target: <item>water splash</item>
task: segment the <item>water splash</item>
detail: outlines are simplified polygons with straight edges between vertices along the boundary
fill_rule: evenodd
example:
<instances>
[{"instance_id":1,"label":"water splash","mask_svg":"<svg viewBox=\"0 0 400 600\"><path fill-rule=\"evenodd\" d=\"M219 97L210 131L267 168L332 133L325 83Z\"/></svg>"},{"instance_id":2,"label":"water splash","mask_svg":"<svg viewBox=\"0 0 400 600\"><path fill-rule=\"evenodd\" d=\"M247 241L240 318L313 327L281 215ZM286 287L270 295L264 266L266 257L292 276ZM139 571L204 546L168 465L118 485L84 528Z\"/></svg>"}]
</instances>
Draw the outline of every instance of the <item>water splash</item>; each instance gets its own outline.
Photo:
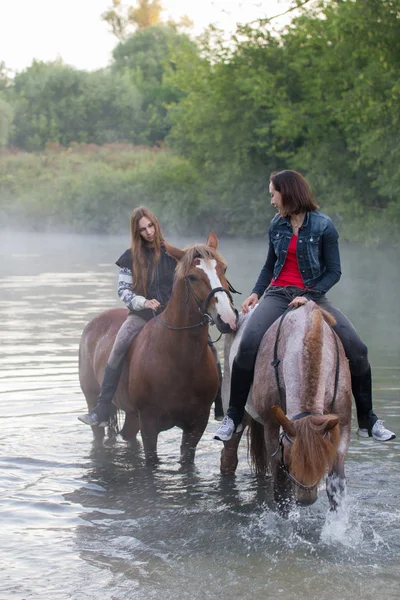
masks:
<instances>
[{"instance_id":1,"label":"water splash","mask_svg":"<svg viewBox=\"0 0 400 600\"><path fill-rule=\"evenodd\" d=\"M329 545L335 545L340 544L348 548L353 548L359 545L363 540L363 536L360 523L354 518L351 518L351 513L348 498L346 493L336 511L328 511L325 521L321 531L320 539L322 543Z\"/></svg>"}]
</instances>

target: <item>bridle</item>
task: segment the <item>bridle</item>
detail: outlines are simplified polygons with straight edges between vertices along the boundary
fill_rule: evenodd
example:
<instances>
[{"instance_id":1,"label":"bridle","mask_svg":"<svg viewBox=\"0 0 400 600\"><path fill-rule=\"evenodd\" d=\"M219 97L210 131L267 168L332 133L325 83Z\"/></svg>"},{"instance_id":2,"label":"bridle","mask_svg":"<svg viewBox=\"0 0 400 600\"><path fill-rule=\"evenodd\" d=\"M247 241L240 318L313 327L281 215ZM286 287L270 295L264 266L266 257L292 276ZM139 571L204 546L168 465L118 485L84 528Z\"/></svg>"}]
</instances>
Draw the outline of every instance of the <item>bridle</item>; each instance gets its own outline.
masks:
<instances>
[{"instance_id":1,"label":"bridle","mask_svg":"<svg viewBox=\"0 0 400 600\"><path fill-rule=\"evenodd\" d=\"M177 327L171 326L164 321L153 311L155 320L169 330L178 331L188 330L213 324L215 323L212 317L208 312L209 305L215 294L219 292L223 292L227 294L231 303L233 303L232 293L240 293L235 290L232 285L228 282L228 290L221 286L213 288L209 293L204 302L204 310L202 307L202 302L196 294L188 277L184 277L187 292L186 295L185 304L188 304L189 298L192 297L196 305L201 318L199 322L192 325Z\"/></svg>"},{"instance_id":2,"label":"bridle","mask_svg":"<svg viewBox=\"0 0 400 600\"><path fill-rule=\"evenodd\" d=\"M292 438L283 430L279 437L278 447L275 451L271 456L274 457L278 454L279 450L281 450L281 467L285 474L289 480L300 488L309 491L315 488L319 484L319 479L310 485L306 485L297 480L290 472L285 463L284 458L284 447L283 440L286 439L290 444L294 443ZM306 416L310 416L312 413L306 412L295 416L292 420L297 420ZM327 436L328 432L325 432L323 438Z\"/></svg>"},{"instance_id":3,"label":"bridle","mask_svg":"<svg viewBox=\"0 0 400 600\"><path fill-rule=\"evenodd\" d=\"M279 436L278 447L272 455L274 458L281 449L281 466L287 477L295 484L302 489L307 490L313 490L318 484L319 480L310 485L305 485L298 481L290 472L286 466L284 460L284 447L283 440L285 439L291 444L293 444L293 440L284 430ZM278 391L280 407L286 412L283 406L283 401L280 384L279 375L279 365L281 361L278 357L278 349L281 329L284 319L288 313L296 308L290 307L285 311L280 319L275 340L274 349L273 360L271 364L274 368L276 382ZM339 348L337 335L330 324L328 323L334 337L336 352L336 366L334 388L334 392L330 408L330 410L336 401L340 371ZM313 414L307 411L298 414L291 420L293 421L298 420ZM326 431L323 437L329 435Z\"/></svg>"}]
</instances>

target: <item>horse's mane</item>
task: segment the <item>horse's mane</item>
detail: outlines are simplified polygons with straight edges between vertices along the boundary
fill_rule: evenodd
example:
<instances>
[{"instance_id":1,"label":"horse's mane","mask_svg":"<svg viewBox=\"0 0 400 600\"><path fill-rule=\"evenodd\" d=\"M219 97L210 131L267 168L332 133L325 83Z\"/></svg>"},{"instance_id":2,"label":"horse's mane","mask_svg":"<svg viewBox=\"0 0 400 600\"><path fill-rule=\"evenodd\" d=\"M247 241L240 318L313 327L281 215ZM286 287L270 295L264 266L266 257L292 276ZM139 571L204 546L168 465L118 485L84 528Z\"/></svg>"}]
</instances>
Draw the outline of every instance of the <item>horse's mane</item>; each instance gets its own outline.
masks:
<instances>
[{"instance_id":1,"label":"horse's mane","mask_svg":"<svg viewBox=\"0 0 400 600\"><path fill-rule=\"evenodd\" d=\"M184 247L185 253L178 263L175 270L175 280L181 280L187 276L192 266L193 261L198 258L209 259L215 260L225 268L226 268L227 264L218 251L211 247L204 244L195 244Z\"/></svg>"},{"instance_id":2,"label":"horse's mane","mask_svg":"<svg viewBox=\"0 0 400 600\"><path fill-rule=\"evenodd\" d=\"M301 400L301 411L307 412L311 412L315 411L314 401L317 396L318 388L320 384L320 374L322 359L323 335L323 322L327 322L330 326L334 325L336 321L331 314L314 304L309 314L309 323L307 323L306 332L304 338L303 365L303 372L309 375L302 380L307 382L307 389L302 389Z\"/></svg>"},{"instance_id":3,"label":"horse's mane","mask_svg":"<svg viewBox=\"0 0 400 600\"><path fill-rule=\"evenodd\" d=\"M315 410L314 402L317 395L318 387L320 383L320 373L322 357L323 327L323 317L315 304L308 314L304 338L302 367L304 376L303 379L303 387L301 397L301 411L311 412Z\"/></svg>"},{"instance_id":4,"label":"horse's mane","mask_svg":"<svg viewBox=\"0 0 400 600\"><path fill-rule=\"evenodd\" d=\"M327 416L309 416L298 420L293 423L296 431L290 456L290 472L296 479L306 485L312 485L323 477L326 472L331 470L336 456L338 444L340 440L340 432L339 425L336 425L327 436L323 435L326 430L327 420L336 416L331 415Z\"/></svg>"},{"instance_id":5,"label":"horse's mane","mask_svg":"<svg viewBox=\"0 0 400 600\"><path fill-rule=\"evenodd\" d=\"M293 423L296 430L292 449L290 470L294 477L305 485L312 485L321 479L325 473L331 469L336 456L338 440L340 436L338 427L334 428L329 436L323 436L326 429L326 423L330 416L309 416L298 420ZM318 388L321 384L322 352L324 340L323 329L325 320L330 326L336 323L334 317L314 304L308 314L304 339L303 356L303 372L309 374L302 379L307 383L307 387L302 389L300 412L312 412L320 409L314 404L318 394Z\"/></svg>"}]
</instances>

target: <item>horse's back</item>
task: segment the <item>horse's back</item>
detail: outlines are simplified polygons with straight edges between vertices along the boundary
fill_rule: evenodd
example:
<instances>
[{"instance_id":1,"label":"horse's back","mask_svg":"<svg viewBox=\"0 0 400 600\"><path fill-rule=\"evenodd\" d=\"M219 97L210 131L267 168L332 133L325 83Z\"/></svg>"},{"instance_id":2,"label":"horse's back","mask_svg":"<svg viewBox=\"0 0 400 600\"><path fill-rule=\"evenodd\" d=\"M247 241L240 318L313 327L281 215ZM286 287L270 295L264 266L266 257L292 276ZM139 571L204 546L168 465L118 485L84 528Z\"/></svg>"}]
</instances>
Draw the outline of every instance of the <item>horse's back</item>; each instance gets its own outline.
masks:
<instances>
[{"instance_id":1,"label":"horse's back","mask_svg":"<svg viewBox=\"0 0 400 600\"><path fill-rule=\"evenodd\" d=\"M315 302L309 301L306 305L288 312L274 322L264 334L256 357L254 380L246 407L247 412L254 418L259 420L259 415L268 407L281 402L281 395L286 398L286 386L296 387L302 376L301 372L304 366L304 351L306 343L310 363L316 359L316 348L320 351L320 362L329 390L334 388L336 372L332 366L339 362L337 389L337 403L344 406L347 420L351 407L349 399L350 378L348 364L342 345L331 329L334 322L333 316L319 308ZM225 337L224 356L224 374L222 390L223 405L225 413L229 403L231 371L233 361L237 354L241 340L252 312L240 316L238 331ZM280 394L277 387L277 373L272 365L275 359L280 360L279 373L282 389ZM283 378L283 358L286 362L286 372L293 372L292 384ZM328 399L330 391L326 393Z\"/></svg>"},{"instance_id":2,"label":"horse's back","mask_svg":"<svg viewBox=\"0 0 400 600\"><path fill-rule=\"evenodd\" d=\"M313 402L313 411L323 413L341 412L342 416L346 422L351 418L351 396L349 392L351 388L349 367L342 344L332 328L335 322L332 315L319 308L315 302L310 301L301 307L293 310L276 320L263 337L256 360L255 381L253 388L253 398L256 411L260 411L260 404L265 406L266 398L269 406L283 399L286 404L286 409L289 415L301 397L304 404L301 410L309 410L309 403ZM279 360L278 373L271 365ZM281 389L278 393L277 379L279 379ZM302 412L295 407L294 412Z\"/></svg>"}]
</instances>

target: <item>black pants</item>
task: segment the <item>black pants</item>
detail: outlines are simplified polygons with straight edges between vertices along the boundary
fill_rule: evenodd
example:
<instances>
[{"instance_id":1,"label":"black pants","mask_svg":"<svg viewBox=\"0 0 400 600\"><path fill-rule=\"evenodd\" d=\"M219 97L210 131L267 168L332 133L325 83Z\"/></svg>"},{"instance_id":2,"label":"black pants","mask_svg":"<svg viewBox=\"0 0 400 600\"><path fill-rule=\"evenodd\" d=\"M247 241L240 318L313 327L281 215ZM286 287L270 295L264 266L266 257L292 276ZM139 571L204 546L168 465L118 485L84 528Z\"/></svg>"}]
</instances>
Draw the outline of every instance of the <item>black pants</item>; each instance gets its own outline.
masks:
<instances>
[{"instance_id":1,"label":"black pants","mask_svg":"<svg viewBox=\"0 0 400 600\"><path fill-rule=\"evenodd\" d=\"M235 386L231 385L230 409L228 413L237 423L242 415L243 398L251 384L253 376L256 357L262 338L267 330L287 309L290 302L297 296L304 294L304 290L294 287L277 287L271 286L267 291L264 298L251 316L240 344L233 366L232 381L242 379L243 389L235 393ZM372 395L370 391L371 386L362 380L368 378L370 383L371 374L367 348L358 335L348 318L331 304L325 295L315 295L314 302L334 316L336 324L333 328L342 342L349 364L353 384L352 388L356 403L359 426L369 429L377 419L372 410Z\"/></svg>"}]
</instances>

